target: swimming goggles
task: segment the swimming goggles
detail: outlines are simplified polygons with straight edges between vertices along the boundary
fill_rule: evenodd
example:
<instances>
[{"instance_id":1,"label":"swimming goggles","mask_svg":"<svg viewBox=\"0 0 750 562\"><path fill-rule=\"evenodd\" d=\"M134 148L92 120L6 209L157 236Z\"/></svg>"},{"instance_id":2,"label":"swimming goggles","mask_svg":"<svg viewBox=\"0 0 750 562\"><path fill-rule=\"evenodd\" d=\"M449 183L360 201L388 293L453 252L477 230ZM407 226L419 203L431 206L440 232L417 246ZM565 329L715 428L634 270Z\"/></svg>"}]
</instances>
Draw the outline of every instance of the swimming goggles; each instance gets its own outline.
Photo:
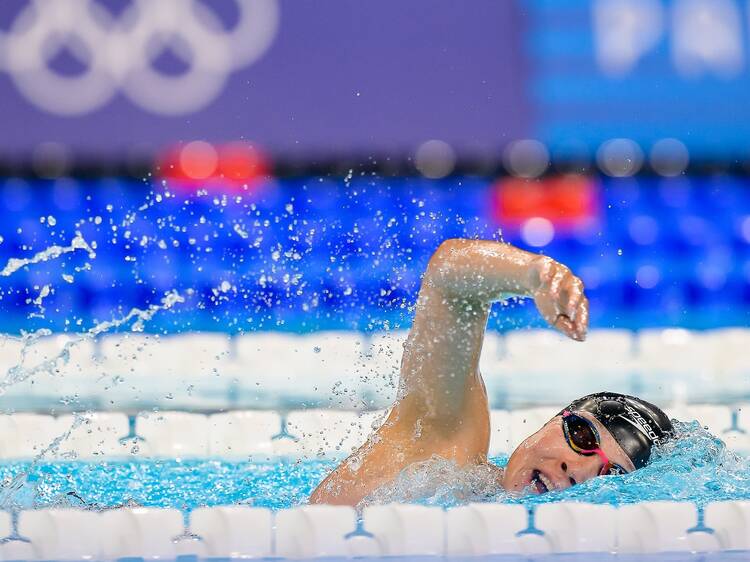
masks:
<instances>
[{"instance_id":1,"label":"swimming goggles","mask_svg":"<svg viewBox=\"0 0 750 562\"><path fill-rule=\"evenodd\" d=\"M586 456L597 455L601 458L603 465L598 475L617 475L626 474L627 472L623 467L609 460L607 456L601 448L600 441L600 435L594 424L586 418L566 410L562 414L562 423L563 431L567 444L577 453Z\"/></svg>"}]
</instances>

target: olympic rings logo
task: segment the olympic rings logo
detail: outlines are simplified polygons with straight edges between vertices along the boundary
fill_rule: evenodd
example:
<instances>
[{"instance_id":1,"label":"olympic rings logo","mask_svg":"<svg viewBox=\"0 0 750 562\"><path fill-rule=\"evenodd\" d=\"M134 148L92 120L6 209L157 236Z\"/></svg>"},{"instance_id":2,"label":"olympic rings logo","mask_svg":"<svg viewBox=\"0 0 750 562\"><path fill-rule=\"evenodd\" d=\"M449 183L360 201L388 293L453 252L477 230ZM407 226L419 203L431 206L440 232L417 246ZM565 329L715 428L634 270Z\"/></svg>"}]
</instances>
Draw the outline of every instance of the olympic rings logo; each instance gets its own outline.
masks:
<instances>
[{"instance_id":1,"label":"olympic rings logo","mask_svg":"<svg viewBox=\"0 0 750 562\"><path fill-rule=\"evenodd\" d=\"M73 116L89 113L105 105L120 91L143 109L162 115L178 115L198 111L218 96L233 71L251 64L263 55L272 42L278 29L279 11L276 0L235 0L239 14L237 24L230 30L225 29L216 14L204 4L195 0L134 0L117 17L94 0L30 0L14 19L7 33L0 31L0 70L8 73L19 91L37 107L58 115ZM68 75L55 71L49 64L65 48L86 66L80 74ZM180 74L164 74L154 67L154 60L168 48L188 67Z\"/></svg>"}]
</instances>

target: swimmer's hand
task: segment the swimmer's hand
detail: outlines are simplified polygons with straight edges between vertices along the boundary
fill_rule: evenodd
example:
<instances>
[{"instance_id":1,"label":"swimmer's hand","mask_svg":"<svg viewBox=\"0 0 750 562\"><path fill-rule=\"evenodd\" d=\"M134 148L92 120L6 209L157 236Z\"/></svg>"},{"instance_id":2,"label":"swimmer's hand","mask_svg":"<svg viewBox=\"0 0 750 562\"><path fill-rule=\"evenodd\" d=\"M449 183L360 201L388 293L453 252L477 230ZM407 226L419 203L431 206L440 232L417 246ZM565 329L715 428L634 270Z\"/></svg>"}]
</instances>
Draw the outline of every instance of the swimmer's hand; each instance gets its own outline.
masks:
<instances>
[{"instance_id":1,"label":"swimmer's hand","mask_svg":"<svg viewBox=\"0 0 750 562\"><path fill-rule=\"evenodd\" d=\"M581 341L585 339L588 326L588 305L582 281L565 266L551 258L519 249L509 244L491 241L459 239L451 239L443 242L430 260L420 293L423 307L434 315L436 310L436 301L451 304L458 318L451 318L451 322L465 325L469 321L461 311L474 311L472 304L478 302L485 304L508 295L516 295L534 298L537 307L541 314L550 325L573 339Z\"/></svg>"},{"instance_id":2,"label":"swimmer's hand","mask_svg":"<svg viewBox=\"0 0 750 562\"><path fill-rule=\"evenodd\" d=\"M540 257L534 264L532 271L532 289L531 294L540 313L551 326L573 339L580 341L585 339L588 327L588 300L584 294L583 282L571 272L569 268L549 257Z\"/></svg>"}]
</instances>

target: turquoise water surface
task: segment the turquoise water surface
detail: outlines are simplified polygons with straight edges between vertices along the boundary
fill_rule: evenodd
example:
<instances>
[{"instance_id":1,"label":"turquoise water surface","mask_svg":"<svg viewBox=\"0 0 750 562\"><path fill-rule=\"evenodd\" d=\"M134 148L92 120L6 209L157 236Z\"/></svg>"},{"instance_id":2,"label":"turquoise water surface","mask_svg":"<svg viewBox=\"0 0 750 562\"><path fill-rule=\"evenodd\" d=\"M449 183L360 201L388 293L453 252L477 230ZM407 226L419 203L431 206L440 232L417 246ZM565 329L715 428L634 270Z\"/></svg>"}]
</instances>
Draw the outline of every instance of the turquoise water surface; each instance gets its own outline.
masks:
<instances>
[{"instance_id":1,"label":"turquoise water surface","mask_svg":"<svg viewBox=\"0 0 750 562\"><path fill-rule=\"evenodd\" d=\"M88 506L96 510L125 505L171 507L187 511L202 506L241 504L280 509L305 503L311 491L336 464L333 460L250 462L202 459L180 461L139 459L96 462L65 461L7 462L0 465L0 504L4 510L14 508ZM596 478L570 489L538 496L512 496L496 489L483 471L462 469L447 461L437 458L408 469L391 485L378 491L368 501L375 502L397 501L449 506L476 501L539 503L568 500L618 505L651 500L693 501L700 506L712 501L750 499L750 460L727 449L723 443L695 423L678 425L680 437L660 450L648 466L629 475ZM494 462L503 465L508 459L498 457Z\"/></svg>"}]
</instances>

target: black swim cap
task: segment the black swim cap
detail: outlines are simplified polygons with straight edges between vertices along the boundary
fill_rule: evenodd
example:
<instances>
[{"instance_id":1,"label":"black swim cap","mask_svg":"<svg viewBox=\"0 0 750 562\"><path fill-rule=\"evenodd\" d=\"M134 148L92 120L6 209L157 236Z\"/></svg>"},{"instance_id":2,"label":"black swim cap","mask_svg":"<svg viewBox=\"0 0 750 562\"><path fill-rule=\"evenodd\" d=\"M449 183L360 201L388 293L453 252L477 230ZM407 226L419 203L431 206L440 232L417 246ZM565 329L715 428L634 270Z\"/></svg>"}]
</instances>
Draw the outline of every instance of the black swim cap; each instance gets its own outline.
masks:
<instances>
[{"instance_id":1,"label":"black swim cap","mask_svg":"<svg viewBox=\"0 0 750 562\"><path fill-rule=\"evenodd\" d=\"M600 392L577 399L563 410L588 412L592 414L612 435L637 468L643 467L649 459L653 446L663 443L674 435L674 429L668 416L656 406L637 397L611 392Z\"/></svg>"}]
</instances>

